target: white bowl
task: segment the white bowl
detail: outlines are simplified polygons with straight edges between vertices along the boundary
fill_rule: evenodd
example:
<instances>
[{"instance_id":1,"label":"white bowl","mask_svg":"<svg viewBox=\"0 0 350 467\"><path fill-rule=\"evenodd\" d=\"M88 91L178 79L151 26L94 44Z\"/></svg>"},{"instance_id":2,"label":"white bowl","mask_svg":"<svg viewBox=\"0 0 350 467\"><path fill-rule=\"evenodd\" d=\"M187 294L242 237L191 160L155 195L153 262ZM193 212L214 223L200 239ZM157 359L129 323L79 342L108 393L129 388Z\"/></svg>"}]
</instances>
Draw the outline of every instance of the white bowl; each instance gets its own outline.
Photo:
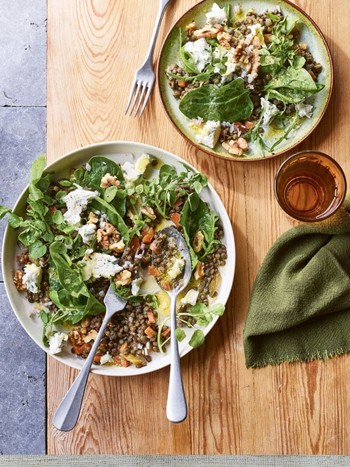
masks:
<instances>
[{"instance_id":1,"label":"white bowl","mask_svg":"<svg viewBox=\"0 0 350 467\"><path fill-rule=\"evenodd\" d=\"M110 158L118 163L128 160L132 161L134 156L143 153L147 153L154 156L179 170L183 169L183 162L197 172L194 167L173 154L155 147L135 142L106 142L87 146L68 153L47 167L46 171L64 175L72 167L78 167L87 162L93 155L102 155ZM28 302L24 295L18 292L13 282L13 272L16 268L16 254L18 254L17 237L16 233L9 225L4 234L2 264L5 288L12 307L19 321L30 336L40 347L50 355L47 348L42 344L42 324L39 317L32 318L29 313L34 306ZM222 282L218 292L216 302L226 304L232 287L234 275L236 259L234 237L230 220L224 206L215 190L210 185L202 191L201 198L208 203L211 207L220 217L224 232L223 242L226 246L228 258L225 266L221 268ZM133 366L126 368L114 366L105 366L93 365L92 372L102 375L117 376L132 376L152 372L170 364L169 351L164 355L157 353L153 353L151 362L146 366L139 369ZM61 353L52 356L61 362L79 370L84 365L84 360L72 354L68 346ZM28 190L28 186L22 193L17 201L14 209L17 214L24 215ZM192 348L185 339L179 345L181 356L187 354ZM202 330L206 334L212 329L218 318L218 316Z\"/></svg>"}]
</instances>

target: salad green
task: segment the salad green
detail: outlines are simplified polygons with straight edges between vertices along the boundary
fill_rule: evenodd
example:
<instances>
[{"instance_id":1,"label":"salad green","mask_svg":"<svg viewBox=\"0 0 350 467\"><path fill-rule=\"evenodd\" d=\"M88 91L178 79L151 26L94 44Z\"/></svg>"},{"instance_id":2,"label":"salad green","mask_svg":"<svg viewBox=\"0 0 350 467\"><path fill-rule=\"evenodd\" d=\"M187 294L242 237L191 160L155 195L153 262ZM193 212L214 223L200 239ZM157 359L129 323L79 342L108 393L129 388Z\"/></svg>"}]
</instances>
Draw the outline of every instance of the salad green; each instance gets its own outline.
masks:
<instances>
[{"instance_id":1,"label":"salad green","mask_svg":"<svg viewBox=\"0 0 350 467\"><path fill-rule=\"evenodd\" d=\"M322 65L316 61L308 45L300 40L303 24L278 8L259 12L251 8L245 12L241 7L224 8L213 2L211 10L206 13L206 22L199 24L194 20L186 26L185 33L180 29L179 53L176 63L168 65L165 71L169 84L178 103L180 112L189 119L188 125L199 143L212 149L220 145L232 156L250 156L252 147L260 147L264 154L271 153L296 130L303 126L307 119L312 118L314 110L313 96L324 89L324 83L319 82Z\"/></svg>"},{"instance_id":2,"label":"salad green","mask_svg":"<svg viewBox=\"0 0 350 467\"><path fill-rule=\"evenodd\" d=\"M150 351L162 351L170 338L166 298L153 279L159 274L152 262L152 254L162 248L159 235L166 225L173 224L182 232L191 251L192 279L178 305L179 320L186 327L195 327L189 344L196 347L204 340L204 332L197 326L204 326L223 311L223 307L214 304L216 291L214 286L219 267L225 264L226 249L222 242L222 232L218 217L201 198L201 191L207 184L207 178L184 164L180 171L147 154L143 154L134 161L121 164L102 156L94 156L85 165L72 170L70 176L61 178L57 174L45 172L45 156L41 155L34 163L31 170L25 217L21 216L0 205L0 218L8 215L8 224L18 232L18 242L22 245L18 268L14 273L14 281L18 291L25 292L29 301L36 304L35 309L43 324L43 341L52 353L58 353L68 340L77 355L86 357L105 310L102 298L111 282L116 294L129 301L126 310L120 314L105 337L96 362L126 366L133 364L141 366L148 363ZM183 336L182 329L175 336L181 340Z\"/></svg>"}]
</instances>

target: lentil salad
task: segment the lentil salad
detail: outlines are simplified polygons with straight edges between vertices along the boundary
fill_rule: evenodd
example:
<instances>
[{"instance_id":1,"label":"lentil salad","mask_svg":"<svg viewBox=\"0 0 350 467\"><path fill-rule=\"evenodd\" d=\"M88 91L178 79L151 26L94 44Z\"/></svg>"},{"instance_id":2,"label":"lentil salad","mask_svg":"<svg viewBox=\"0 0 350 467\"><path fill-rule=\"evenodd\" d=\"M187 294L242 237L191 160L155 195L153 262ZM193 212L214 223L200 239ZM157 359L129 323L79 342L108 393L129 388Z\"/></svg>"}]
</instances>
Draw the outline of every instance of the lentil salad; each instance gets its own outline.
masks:
<instances>
[{"instance_id":1,"label":"lentil salad","mask_svg":"<svg viewBox=\"0 0 350 467\"><path fill-rule=\"evenodd\" d=\"M61 179L53 174L41 174L45 164L43 156L35 162L32 169L27 209L28 218L22 218L1 207L1 216L8 212L10 225L19 230L19 240L25 248L18 258L18 267L13 275L17 290L25 292L29 301L35 304L36 313L40 315L44 326L44 341L54 353L69 344L76 355L86 357L100 326L103 315L103 296L111 280L115 285L116 293L129 300L125 311L112 320L101 343L95 363L125 366L144 366L150 361L152 352L162 351L169 339L170 331L166 324L166 302L159 290L154 289L156 281L150 285L152 248L159 248L162 224L174 223L192 245L193 282L179 302L179 318L185 326L204 325L213 315L223 313L222 305L211 305L215 298L220 265L226 262L226 250L221 241L222 231L217 217L201 199L199 193L207 182L205 177L186 168L179 174L168 164L159 165L159 160L144 153L134 164L126 163L122 166L102 157L93 157L85 166L73 171L69 177ZM205 234L200 250L194 242L193 225L186 225L194 207L202 216L196 221ZM197 328L192 340L193 347L202 342Z\"/></svg>"},{"instance_id":2,"label":"lentil salad","mask_svg":"<svg viewBox=\"0 0 350 467\"><path fill-rule=\"evenodd\" d=\"M308 44L300 40L301 24L279 8L258 12L252 8L243 10L239 5L231 4L224 8L213 2L211 10L206 13L206 22L190 21L185 28L179 28L179 52L177 61L166 65L165 73L180 111L188 119L187 124L198 143L212 149L222 147L228 155L235 157L249 156L251 148L260 148L262 154L273 154L278 147L314 115L313 97L325 87L319 79L323 66L315 60Z\"/></svg>"}]
</instances>

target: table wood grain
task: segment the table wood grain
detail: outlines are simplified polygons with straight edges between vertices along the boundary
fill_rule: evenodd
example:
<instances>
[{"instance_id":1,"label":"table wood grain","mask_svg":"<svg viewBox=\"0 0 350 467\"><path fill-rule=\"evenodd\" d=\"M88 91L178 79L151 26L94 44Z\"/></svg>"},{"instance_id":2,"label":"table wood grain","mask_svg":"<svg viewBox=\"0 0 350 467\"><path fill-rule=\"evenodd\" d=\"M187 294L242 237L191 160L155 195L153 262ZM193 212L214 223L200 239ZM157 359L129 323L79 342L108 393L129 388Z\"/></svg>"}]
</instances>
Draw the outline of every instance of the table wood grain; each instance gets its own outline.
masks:
<instances>
[{"instance_id":1,"label":"table wood grain","mask_svg":"<svg viewBox=\"0 0 350 467\"><path fill-rule=\"evenodd\" d=\"M161 105L158 88L154 92L142 120L124 116L124 109L135 69L141 64L147 50L158 6L157 0L73 0L69 2L48 0L47 139L48 157L50 162L71 150L91 143L111 140L133 140L158 146L182 157L207 175L223 200L233 224L237 249L237 265L233 289L226 312L208 336L205 345L184 357L182 362L184 383L189 405L189 418L180 425L169 424L165 415L168 375L167 368L152 374L127 378L113 378L94 376L90 378L78 425L71 433L61 433L52 427L51 420L54 411L78 373L49 357L48 362L47 407L48 454L350 454L350 438L348 418L350 406L350 357L345 356L322 362L288 364L256 370L246 370L244 360L242 334L253 282L260 264L275 239L294 224L278 207L273 194L273 179L275 171L285 156L251 163L229 162L212 158L182 139L169 121ZM296 4L308 12L321 28L329 42L335 65L335 89L329 108L317 130L296 149L318 149L335 157L349 174L350 120L349 54L350 32L350 2L346 0L296 0ZM156 57L166 33L180 15L197 2L191 0L172 1L162 24L156 50Z\"/></svg>"}]
</instances>

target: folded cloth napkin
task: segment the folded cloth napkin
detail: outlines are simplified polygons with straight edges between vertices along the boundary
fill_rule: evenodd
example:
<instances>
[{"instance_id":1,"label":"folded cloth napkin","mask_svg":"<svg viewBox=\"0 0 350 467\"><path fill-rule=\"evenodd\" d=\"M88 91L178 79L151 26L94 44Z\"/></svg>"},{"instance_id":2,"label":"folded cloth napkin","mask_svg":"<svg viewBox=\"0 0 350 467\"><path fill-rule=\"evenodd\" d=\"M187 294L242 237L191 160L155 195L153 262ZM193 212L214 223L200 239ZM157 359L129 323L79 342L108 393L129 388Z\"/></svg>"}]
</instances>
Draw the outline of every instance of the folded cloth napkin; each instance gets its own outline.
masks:
<instances>
[{"instance_id":1,"label":"folded cloth napkin","mask_svg":"<svg viewBox=\"0 0 350 467\"><path fill-rule=\"evenodd\" d=\"M283 362L306 361L328 358L350 352L350 197L342 208L330 219L314 224L302 224L284 233L271 248L263 262L254 284L244 331L244 348L247 367L261 367L271 364L279 364Z\"/></svg>"}]
</instances>

